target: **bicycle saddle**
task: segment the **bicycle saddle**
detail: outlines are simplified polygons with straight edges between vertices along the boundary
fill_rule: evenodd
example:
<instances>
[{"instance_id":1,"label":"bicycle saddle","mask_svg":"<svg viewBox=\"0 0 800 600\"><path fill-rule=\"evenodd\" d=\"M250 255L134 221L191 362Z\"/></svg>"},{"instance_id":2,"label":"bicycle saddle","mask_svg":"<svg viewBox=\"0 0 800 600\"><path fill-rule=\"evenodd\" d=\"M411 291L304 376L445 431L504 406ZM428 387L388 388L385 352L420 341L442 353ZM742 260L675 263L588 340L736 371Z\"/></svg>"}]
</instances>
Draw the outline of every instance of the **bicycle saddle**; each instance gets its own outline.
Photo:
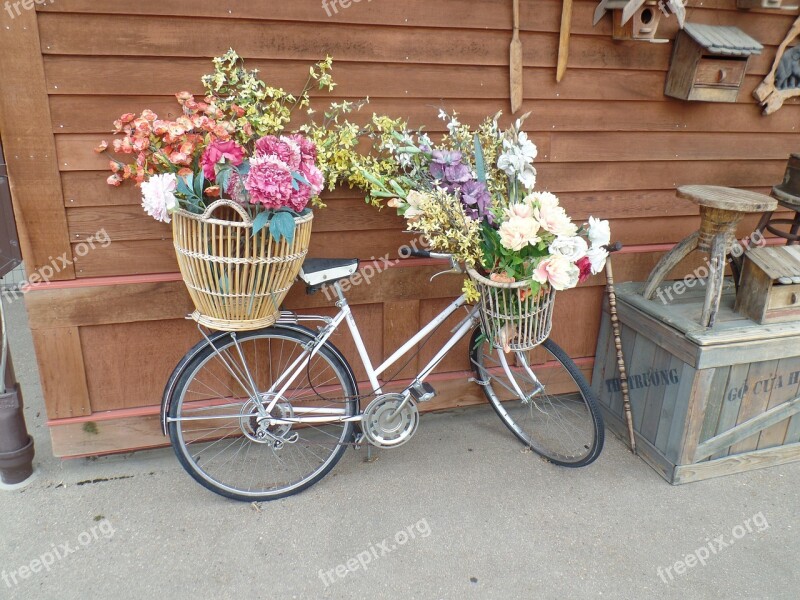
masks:
<instances>
[{"instance_id":1,"label":"bicycle saddle","mask_svg":"<svg viewBox=\"0 0 800 600\"><path fill-rule=\"evenodd\" d=\"M301 269L299 276L308 286L315 287L324 284L331 283L349 277L354 274L358 267L359 260L354 258L350 259L342 259L306 258Z\"/></svg>"}]
</instances>

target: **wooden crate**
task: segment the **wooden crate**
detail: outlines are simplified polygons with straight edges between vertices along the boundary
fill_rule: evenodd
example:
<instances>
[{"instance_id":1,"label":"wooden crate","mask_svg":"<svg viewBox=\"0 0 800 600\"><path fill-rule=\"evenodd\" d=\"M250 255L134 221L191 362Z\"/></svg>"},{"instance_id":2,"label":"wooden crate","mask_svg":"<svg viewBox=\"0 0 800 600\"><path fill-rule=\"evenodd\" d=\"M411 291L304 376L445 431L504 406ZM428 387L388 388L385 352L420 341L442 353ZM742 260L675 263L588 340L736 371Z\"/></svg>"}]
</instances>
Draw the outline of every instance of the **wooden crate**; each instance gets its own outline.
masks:
<instances>
[{"instance_id":1,"label":"wooden crate","mask_svg":"<svg viewBox=\"0 0 800 600\"><path fill-rule=\"evenodd\" d=\"M705 289L699 284L679 295L660 294L668 303L644 300L640 294L643 283L628 283L617 286L617 308L622 327L622 344L626 360L638 454L671 484L680 484L800 460L800 321L760 325L733 312L734 294L732 283L727 280L717 324L712 330L700 327L697 321L701 313ZM606 306L601 324L592 382L608 427L621 438L627 440L610 320Z\"/></svg>"},{"instance_id":2,"label":"wooden crate","mask_svg":"<svg viewBox=\"0 0 800 600\"><path fill-rule=\"evenodd\" d=\"M736 311L758 323L793 321L800 319L800 246L779 246L749 249L744 258L740 287L735 306Z\"/></svg>"}]
</instances>

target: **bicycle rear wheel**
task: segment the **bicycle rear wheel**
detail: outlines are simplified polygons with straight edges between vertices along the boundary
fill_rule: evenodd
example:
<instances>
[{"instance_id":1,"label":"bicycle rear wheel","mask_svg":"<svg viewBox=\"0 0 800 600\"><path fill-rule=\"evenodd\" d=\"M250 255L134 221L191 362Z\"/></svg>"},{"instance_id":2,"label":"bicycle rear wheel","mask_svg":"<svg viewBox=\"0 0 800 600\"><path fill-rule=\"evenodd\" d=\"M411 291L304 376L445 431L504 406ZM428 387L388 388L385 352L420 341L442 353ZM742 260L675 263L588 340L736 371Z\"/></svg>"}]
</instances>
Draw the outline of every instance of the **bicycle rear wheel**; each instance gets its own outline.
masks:
<instances>
[{"instance_id":1,"label":"bicycle rear wheel","mask_svg":"<svg viewBox=\"0 0 800 600\"><path fill-rule=\"evenodd\" d=\"M586 380L576 365L558 345L549 338L533 351L505 355L514 377L514 383L510 380L502 364L499 350L483 338L481 329L477 328L473 334L470 345L470 356L473 369L488 399L500 418L522 443L551 462L568 467L578 467L588 465L598 457L604 444L604 425L595 399ZM533 376L524 368L525 361L536 366L531 368ZM515 382L525 397L521 398L515 387Z\"/></svg>"},{"instance_id":2,"label":"bicycle rear wheel","mask_svg":"<svg viewBox=\"0 0 800 600\"><path fill-rule=\"evenodd\" d=\"M243 501L267 501L297 493L317 482L334 467L353 438L354 423L343 422L261 425L257 403L269 405L283 385L273 386L276 380L292 371L291 367L313 341L313 335L293 328L271 327L255 331L226 334L216 337L189 361L175 386L168 416L168 429L172 445L181 464L193 478L206 488L225 497ZM357 387L351 368L335 348L326 343L282 396L278 398L269 416L280 419L317 416L351 417L358 413Z\"/></svg>"}]
</instances>

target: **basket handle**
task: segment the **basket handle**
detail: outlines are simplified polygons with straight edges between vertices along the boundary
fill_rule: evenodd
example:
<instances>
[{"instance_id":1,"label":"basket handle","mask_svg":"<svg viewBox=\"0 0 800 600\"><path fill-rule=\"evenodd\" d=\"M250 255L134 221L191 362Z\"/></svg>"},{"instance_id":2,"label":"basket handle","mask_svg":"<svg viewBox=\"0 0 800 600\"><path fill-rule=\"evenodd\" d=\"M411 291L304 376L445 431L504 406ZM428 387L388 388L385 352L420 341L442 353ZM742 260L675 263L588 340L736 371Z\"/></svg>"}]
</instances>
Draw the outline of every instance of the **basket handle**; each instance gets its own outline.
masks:
<instances>
[{"instance_id":1,"label":"basket handle","mask_svg":"<svg viewBox=\"0 0 800 600\"><path fill-rule=\"evenodd\" d=\"M241 216L245 224L252 226L253 222L249 215L241 205L229 199L219 199L210 204L202 215L202 219L208 219L213 212L219 208L225 206L231 208Z\"/></svg>"}]
</instances>

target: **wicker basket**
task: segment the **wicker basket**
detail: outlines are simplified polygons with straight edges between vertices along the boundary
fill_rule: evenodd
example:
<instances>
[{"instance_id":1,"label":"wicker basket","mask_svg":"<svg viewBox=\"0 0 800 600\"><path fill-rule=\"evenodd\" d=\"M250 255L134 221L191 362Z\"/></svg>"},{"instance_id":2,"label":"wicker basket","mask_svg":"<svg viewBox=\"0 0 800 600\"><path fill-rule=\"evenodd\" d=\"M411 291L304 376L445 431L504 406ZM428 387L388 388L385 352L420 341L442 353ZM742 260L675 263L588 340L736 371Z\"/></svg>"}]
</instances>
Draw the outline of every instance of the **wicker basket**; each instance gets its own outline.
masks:
<instances>
[{"instance_id":1,"label":"wicker basket","mask_svg":"<svg viewBox=\"0 0 800 600\"><path fill-rule=\"evenodd\" d=\"M530 288L530 282L499 283L482 276L472 268L468 268L469 275L474 282L481 296L481 319L484 331L495 348L502 349L505 345L503 337L512 351L530 350L543 342L549 336L552 326L552 319L555 296L555 290L550 286L535 296L524 292Z\"/></svg>"},{"instance_id":2,"label":"wicker basket","mask_svg":"<svg viewBox=\"0 0 800 600\"><path fill-rule=\"evenodd\" d=\"M284 238L275 243L268 226L252 236L252 220L244 209L232 201L223 199L213 202L201 216L180 209L173 214L173 238L180 270L196 309L191 317L202 325L215 329L233 331L250 330L272 325L277 319L281 304L298 274L308 250L313 218L311 214L295 218L296 228L291 245Z\"/></svg>"}]
</instances>

